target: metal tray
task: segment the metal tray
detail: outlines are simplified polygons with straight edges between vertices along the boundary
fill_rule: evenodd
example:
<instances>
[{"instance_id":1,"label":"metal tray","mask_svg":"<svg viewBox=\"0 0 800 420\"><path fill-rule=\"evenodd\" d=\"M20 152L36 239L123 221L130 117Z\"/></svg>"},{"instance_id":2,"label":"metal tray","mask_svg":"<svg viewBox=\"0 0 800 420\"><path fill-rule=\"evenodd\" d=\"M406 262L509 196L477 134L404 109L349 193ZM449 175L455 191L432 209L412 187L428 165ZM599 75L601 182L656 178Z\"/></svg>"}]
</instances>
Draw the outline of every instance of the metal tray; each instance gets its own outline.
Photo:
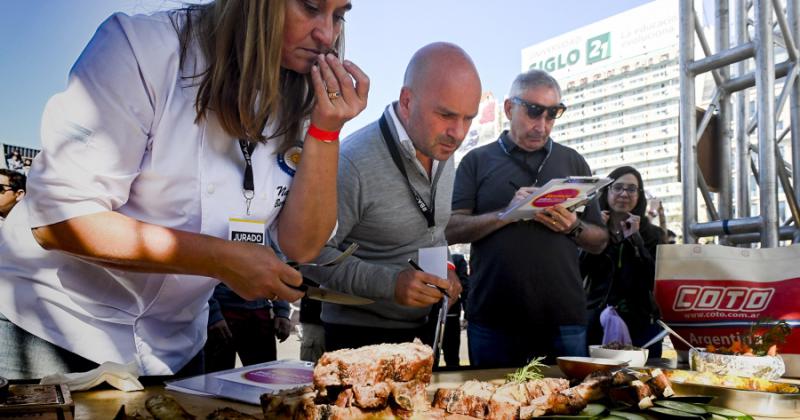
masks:
<instances>
[{"instance_id":1,"label":"metal tray","mask_svg":"<svg viewBox=\"0 0 800 420\"><path fill-rule=\"evenodd\" d=\"M706 395L716 397L711 404L737 410L751 415L768 417L791 418L800 419L800 393L780 393L746 390L717 386L672 382L672 389L679 395Z\"/></svg>"}]
</instances>

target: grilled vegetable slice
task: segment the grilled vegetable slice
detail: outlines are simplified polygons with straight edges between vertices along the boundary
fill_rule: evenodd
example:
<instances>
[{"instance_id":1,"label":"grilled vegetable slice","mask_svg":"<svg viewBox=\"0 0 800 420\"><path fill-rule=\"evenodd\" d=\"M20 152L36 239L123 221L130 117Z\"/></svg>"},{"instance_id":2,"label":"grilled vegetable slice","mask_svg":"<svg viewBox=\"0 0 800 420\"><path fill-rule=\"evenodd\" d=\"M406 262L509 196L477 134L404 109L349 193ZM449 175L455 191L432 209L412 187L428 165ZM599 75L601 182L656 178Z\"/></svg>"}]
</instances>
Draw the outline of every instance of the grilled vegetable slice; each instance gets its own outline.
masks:
<instances>
[{"instance_id":1,"label":"grilled vegetable slice","mask_svg":"<svg viewBox=\"0 0 800 420\"><path fill-rule=\"evenodd\" d=\"M654 403L659 406L681 411L692 414L703 415L707 413L706 409L698 405L682 402L666 400L658 400Z\"/></svg>"},{"instance_id":2,"label":"grilled vegetable slice","mask_svg":"<svg viewBox=\"0 0 800 420\"><path fill-rule=\"evenodd\" d=\"M751 419L752 417L744 413L734 410L727 408L715 406L708 405L699 405L702 407L709 413L730 419L737 420L744 420Z\"/></svg>"},{"instance_id":3,"label":"grilled vegetable slice","mask_svg":"<svg viewBox=\"0 0 800 420\"><path fill-rule=\"evenodd\" d=\"M627 420L645 420L647 419L643 416L639 414L627 412L619 411L610 411L610 415L623 418Z\"/></svg>"},{"instance_id":4,"label":"grilled vegetable slice","mask_svg":"<svg viewBox=\"0 0 800 420\"><path fill-rule=\"evenodd\" d=\"M648 412L649 411L660 414L659 418L660 417L665 416L671 419L678 419L682 420L687 419L703 419L703 417L699 415L693 414L687 412L665 407L659 406L648 408Z\"/></svg>"},{"instance_id":5,"label":"grilled vegetable slice","mask_svg":"<svg viewBox=\"0 0 800 420\"><path fill-rule=\"evenodd\" d=\"M601 404L588 404L577 416L592 416L590 417L598 416L602 414L606 411L606 407Z\"/></svg>"}]
</instances>

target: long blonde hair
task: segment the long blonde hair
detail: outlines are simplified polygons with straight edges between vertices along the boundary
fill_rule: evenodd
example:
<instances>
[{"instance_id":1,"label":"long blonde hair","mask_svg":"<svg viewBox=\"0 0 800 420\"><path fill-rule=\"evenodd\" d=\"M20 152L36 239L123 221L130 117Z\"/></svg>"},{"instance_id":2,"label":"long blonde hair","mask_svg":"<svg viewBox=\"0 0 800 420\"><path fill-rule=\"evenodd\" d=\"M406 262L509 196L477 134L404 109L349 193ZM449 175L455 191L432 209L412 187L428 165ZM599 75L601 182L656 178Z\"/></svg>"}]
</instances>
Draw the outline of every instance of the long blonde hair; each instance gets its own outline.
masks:
<instances>
[{"instance_id":1,"label":"long blonde hair","mask_svg":"<svg viewBox=\"0 0 800 420\"><path fill-rule=\"evenodd\" d=\"M174 17L173 24L178 32L181 46L181 66L184 62L192 41L196 41L208 65L206 69L189 77L200 80L195 104L197 123L206 117L209 110L215 113L223 129L234 137L251 141L266 141L263 131L267 124L277 122L276 129L268 138L285 137L279 149L284 150L299 140L303 123L310 115L314 98L309 75L299 73L281 67L286 0L217 0L209 4L191 5L181 10L185 12L185 23L180 29ZM341 44L343 40L341 35L336 44Z\"/></svg>"}]
</instances>

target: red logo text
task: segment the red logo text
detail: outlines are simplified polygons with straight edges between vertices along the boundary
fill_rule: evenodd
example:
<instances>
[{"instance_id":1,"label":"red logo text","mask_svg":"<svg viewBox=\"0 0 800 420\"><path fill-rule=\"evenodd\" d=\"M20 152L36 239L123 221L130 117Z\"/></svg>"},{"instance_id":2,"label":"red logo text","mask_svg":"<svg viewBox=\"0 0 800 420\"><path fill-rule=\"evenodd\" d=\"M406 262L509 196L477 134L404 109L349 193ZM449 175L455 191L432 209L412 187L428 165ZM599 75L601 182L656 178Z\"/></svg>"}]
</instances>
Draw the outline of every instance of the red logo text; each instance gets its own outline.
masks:
<instances>
[{"instance_id":1,"label":"red logo text","mask_svg":"<svg viewBox=\"0 0 800 420\"><path fill-rule=\"evenodd\" d=\"M711 310L736 312L740 311L751 312L762 311L767 307L773 296L775 288L767 288L727 287L703 286L694 286L686 285L678 288L673 306L673 311L707 311Z\"/></svg>"}]
</instances>

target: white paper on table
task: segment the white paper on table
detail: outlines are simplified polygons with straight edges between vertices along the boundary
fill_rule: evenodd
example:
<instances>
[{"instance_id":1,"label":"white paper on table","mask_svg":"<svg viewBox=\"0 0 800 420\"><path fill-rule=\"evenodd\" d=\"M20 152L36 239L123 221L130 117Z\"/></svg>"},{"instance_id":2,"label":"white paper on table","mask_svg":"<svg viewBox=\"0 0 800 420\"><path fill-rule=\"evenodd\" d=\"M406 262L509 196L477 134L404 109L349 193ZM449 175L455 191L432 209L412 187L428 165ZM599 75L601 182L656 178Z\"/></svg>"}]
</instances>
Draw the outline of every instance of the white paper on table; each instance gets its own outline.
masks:
<instances>
[{"instance_id":1,"label":"white paper on table","mask_svg":"<svg viewBox=\"0 0 800 420\"><path fill-rule=\"evenodd\" d=\"M418 265L427 273L434 275L443 279L447 279L447 246L438 246L440 247L420 248L418 252Z\"/></svg>"},{"instance_id":2,"label":"white paper on table","mask_svg":"<svg viewBox=\"0 0 800 420\"><path fill-rule=\"evenodd\" d=\"M313 382L313 363L297 360L286 359L268 362L217 372L169 381L165 384L167 389L197 395L210 395L227 398L256 405L260 404L260 396L265 393L273 393L286 389L292 389L308 385Z\"/></svg>"},{"instance_id":3,"label":"white paper on table","mask_svg":"<svg viewBox=\"0 0 800 420\"><path fill-rule=\"evenodd\" d=\"M287 360L274 365L262 366L258 366L247 369L240 369L215 376L218 379L265 388L271 390L277 390L297 388L299 386L312 384L313 380L313 370L314 364L306 361L297 361Z\"/></svg>"},{"instance_id":4,"label":"white paper on table","mask_svg":"<svg viewBox=\"0 0 800 420\"><path fill-rule=\"evenodd\" d=\"M207 393L184 387L169 384L165 384L165 389L168 390L180 392L188 394L193 395L208 397L213 397L216 395L209 393Z\"/></svg>"}]
</instances>

